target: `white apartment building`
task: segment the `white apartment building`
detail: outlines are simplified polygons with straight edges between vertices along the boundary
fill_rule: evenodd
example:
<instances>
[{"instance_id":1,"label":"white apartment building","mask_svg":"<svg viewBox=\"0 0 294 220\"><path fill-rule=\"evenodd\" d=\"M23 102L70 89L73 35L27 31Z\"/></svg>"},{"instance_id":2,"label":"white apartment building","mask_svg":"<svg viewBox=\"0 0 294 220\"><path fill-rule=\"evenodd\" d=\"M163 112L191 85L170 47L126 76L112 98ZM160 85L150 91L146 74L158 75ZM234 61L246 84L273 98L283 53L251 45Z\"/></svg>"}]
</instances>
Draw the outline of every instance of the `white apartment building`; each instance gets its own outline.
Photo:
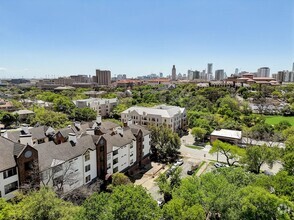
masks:
<instances>
[{"instance_id":1,"label":"white apartment building","mask_svg":"<svg viewBox=\"0 0 294 220\"><path fill-rule=\"evenodd\" d=\"M89 107L90 108L96 111L98 115L105 116L109 115L110 113L113 109L118 103L118 99L116 98L110 99L92 98L88 98L90 99L86 99L73 101L75 105L79 108Z\"/></svg>"},{"instance_id":2,"label":"white apartment building","mask_svg":"<svg viewBox=\"0 0 294 220\"><path fill-rule=\"evenodd\" d=\"M64 143L57 145L53 142L49 142L41 144L39 144L33 147L38 150L39 156L39 164L41 175L41 185L49 186L53 187L58 190L62 190L62 192L66 192L70 191L90 182L97 177L96 154L96 147L91 136L92 135L86 135L77 139L76 134L70 133L68 141Z\"/></svg>"},{"instance_id":3,"label":"white apartment building","mask_svg":"<svg viewBox=\"0 0 294 220\"><path fill-rule=\"evenodd\" d=\"M123 128L113 123L104 122L98 123L93 132L92 131L91 123L88 123L91 128L91 132L87 131L80 133L69 133L66 141L58 144L52 141L39 143L37 142L33 143L31 134L25 137L25 145L1 136L0 137L0 196L9 199L13 198L19 187L31 181L32 175L40 176L40 185L52 187L56 190L65 193L90 183L94 181L98 178L103 179L112 174L118 172L128 172L144 165L150 164L149 156L150 152L150 132L141 126L129 124L129 126ZM98 130L99 134L94 133Z\"/></svg>"},{"instance_id":4,"label":"white apartment building","mask_svg":"<svg viewBox=\"0 0 294 220\"><path fill-rule=\"evenodd\" d=\"M186 111L185 108L174 106L158 105L160 106L152 107L141 107L137 106L131 107L121 113L121 119L123 123L126 123L131 120L133 124L144 125L154 124L154 125L158 126L164 124L165 124L174 131L176 131L185 127L187 123Z\"/></svg>"}]
</instances>

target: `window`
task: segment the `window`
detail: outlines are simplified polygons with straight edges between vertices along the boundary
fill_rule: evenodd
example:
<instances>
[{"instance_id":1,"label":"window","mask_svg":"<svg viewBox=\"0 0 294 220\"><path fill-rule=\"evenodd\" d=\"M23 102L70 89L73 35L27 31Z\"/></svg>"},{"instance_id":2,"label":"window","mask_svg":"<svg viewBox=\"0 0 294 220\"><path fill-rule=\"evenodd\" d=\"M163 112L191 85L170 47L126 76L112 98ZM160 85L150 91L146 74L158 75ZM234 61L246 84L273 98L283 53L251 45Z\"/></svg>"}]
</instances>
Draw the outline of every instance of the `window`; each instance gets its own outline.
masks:
<instances>
[{"instance_id":1,"label":"window","mask_svg":"<svg viewBox=\"0 0 294 220\"><path fill-rule=\"evenodd\" d=\"M110 169L111 168L111 164L109 162L107 165L107 169Z\"/></svg>"},{"instance_id":2,"label":"window","mask_svg":"<svg viewBox=\"0 0 294 220\"><path fill-rule=\"evenodd\" d=\"M88 150L85 154L85 161L86 161L90 160L90 152Z\"/></svg>"},{"instance_id":3,"label":"window","mask_svg":"<svg viewBox=\"0 0 294 220\"><path fill-rule=\"evenodd\" d=\"M30 160L29 162L24 163L25 171L29 171L33 169L33 164Z\"/></svg>"},{"instance_id":4,"label":"window","mask_svg":"<svg viewBox=\"0 0 294 220\"><path fill-rule=\"evenodd\" d=\"M119 172L118 171L118 167L116 167L113 169L113 173Z\"/></svg>"},{"instance_id":5,"label":"window","mask_svg":"<svg viewBox=\"0 0 294 220\"><path fill-rule=\"evenodd\" d=\"M7 194L11 192L16 190L17 188L18 190L18 183L16 180L15 182L8 184L4 186L5 194Z\"/></svg>"},{"instance_id":6,"label":"window","mask_svg":"<svg viewBox=\"0 0 294 220\"><path fill-rule=\"evenodd\" d=\"M114 150L116 151L113 151L113 156L114 156L118 154L118 150Z\"/></svg>"},{"instance_id":7,"label":"window","mask_svg":"<svg viewBox=\"0 0 294 220\"><path fill-rule=\"evenodd\" d=\"M15 167L13 168L12 168L3 172L3 178L5 179L10 177L16 175L16 171L17 172Z\"/></svg>"},{"instance_id":8,"label":"window","mask_svg":"<svg viewBox=\"0 0 294 220\"><path fill-rule=\"evenodd\" d=\"M133 148L133 144L130 144L130 148L132 149Z\"/></svg>"},{"instance_id":9,"label":"window","mask_svg":"<svg viewBox=\"0 0 294 220\"><path fill-rule=\"evenodd\" d=\"M87 175L89 176L86 176L85 181L87 184L91 179L91 175Z\"/></svg>"},{"instance_id":10,"label":"window","mask_svg":"<svg viewBox=\"0 0 294 220\"><path fill-rule=\"evenodd\" d=\"M85 172L88 172L90 169L90 164L86 166L85 167Z\"/></svg>"},{"instance_id":11,"label":"window","mask_svg":"<svg viewBox=\"0 0 294 220\"><path fill-rule=\"evenodd\" d=\"M118 158L117 158L113 160L113 165L117 164L118 162Z\"/></svg>"},{"instance_id":12,"label":"window","mask_svg":"<svg viewBox=\"0 0 294 220\"><path fill-rule=\"evenodd\" d=\"M63 176L60 176L53 179L53 186L57 186L58 184L62 184L63 182Z\"/></svg>"},{"instance_id":13,"label":"window","mask_svg":"<svg viewBox=\"0 0 294 220\"><path fill-rule=\"evenodd\" d=\"M133 160L134 159L130 160L130 164L133 164Z\"/></svg>"},{"instance_id":14,"label":"window","mask_svg":"<svg viewBox=\"0 0 294 220\"><path fill-rule=\"evenodd\" d=\"M62 170L62 165L60 165L62 164L58 165L52 168L52 172L55 173L56 173Z\"/></svg>"},{"instance_id":15,"label":"window","mask_svg":"<svg viewBox=\"0 0 294 220\"><path fill-rule=\"evenodd\" d=\"M130 156L133 156L133 152L132 153L131 151Z\"/></svg>"}]
</instances>

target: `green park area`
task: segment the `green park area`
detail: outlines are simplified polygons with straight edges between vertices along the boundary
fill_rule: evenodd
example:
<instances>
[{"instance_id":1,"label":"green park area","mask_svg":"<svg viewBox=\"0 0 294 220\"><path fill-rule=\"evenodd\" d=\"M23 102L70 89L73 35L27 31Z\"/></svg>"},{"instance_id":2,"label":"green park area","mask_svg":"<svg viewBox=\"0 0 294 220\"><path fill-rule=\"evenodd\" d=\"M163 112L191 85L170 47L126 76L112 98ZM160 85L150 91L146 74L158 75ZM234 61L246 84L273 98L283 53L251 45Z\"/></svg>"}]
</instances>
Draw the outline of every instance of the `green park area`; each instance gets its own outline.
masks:
<instances>
[{"instance_id":1,"label":"green park area","mask_svg":"<svg viewBox=\"0 0 294 220\"><path fill-rule=\"evenodd\" d=\"M266 116L266 123L274 125L279 123L280 122L285 120L291 123L292 126L294 126L294 116Z\"/></svg>"}]
</instances>

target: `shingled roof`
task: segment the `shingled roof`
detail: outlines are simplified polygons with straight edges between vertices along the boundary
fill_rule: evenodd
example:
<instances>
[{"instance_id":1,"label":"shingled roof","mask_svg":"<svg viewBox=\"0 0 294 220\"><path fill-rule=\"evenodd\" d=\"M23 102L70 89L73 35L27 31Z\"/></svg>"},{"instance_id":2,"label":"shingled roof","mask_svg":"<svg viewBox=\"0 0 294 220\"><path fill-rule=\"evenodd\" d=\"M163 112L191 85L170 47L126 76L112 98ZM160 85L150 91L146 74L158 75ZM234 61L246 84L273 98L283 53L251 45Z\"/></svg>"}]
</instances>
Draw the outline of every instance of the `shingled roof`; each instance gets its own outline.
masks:
<instances>
[{"instance_id":1,"label":"shingled roof","mask_svg":"<svg viewBox=\"0 0 294 220\"><path fill-rule=\"evenodd\" d=\"M92 135L86 135L82 137L77 139L77 143L73 146L70 142L60 143L62 144L57 145L53 142L48 142L40 144L33 146L38 152L39 158L39 167L40 171L43 171L51 167L51 164L56 160L63 161L67 161L71 159L75 158L85 153L88 149L94 150L97 148L96 147L91 136Z\"/></svg>"},{"instance_id":2,"label":"shingled roof","mask_svg":"<svg viewBox=\"0 0 294 220\"><path fill-rule=\"evenodd\" d=\"M18 143L16 143L4 137L0 136L0 171L4 171L5 170L16 166L16 162L14 156L18 156L26 146Z\"/></svg>"}]
</instances>

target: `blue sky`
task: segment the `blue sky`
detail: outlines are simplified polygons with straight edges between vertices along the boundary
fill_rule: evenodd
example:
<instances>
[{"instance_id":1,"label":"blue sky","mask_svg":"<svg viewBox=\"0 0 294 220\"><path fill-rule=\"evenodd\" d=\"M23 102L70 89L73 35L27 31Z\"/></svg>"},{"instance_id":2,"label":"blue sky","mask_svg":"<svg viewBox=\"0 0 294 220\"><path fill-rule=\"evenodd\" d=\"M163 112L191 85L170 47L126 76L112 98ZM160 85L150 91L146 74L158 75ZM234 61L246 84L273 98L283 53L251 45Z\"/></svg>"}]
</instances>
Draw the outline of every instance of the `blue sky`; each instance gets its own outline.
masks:
<instances>
[{"instance_id":1,"label":"blue sky","mask_svg":"<svg viewBox=\"0 0 294 220\"><path fill-rule=\"evenodd\" d=\"M177 68L177 72L186 73L188 69L204 70L208 62L214 63L213 70L224 68L228 75L237 67L241 70L253 71L262 66L269 66L272 73L280 70L291 69L294 58L294 0L161 0L46 0L28 0L24 1L10 0L0 0L0 78L17 77L29 77L62 76L74 74L83 74L94 75L96 68L111 70L113 75L118 74L125 74L129 77L146 74L162 72L166 75L171 73L173 63Z\"/></svg>"}]
</instances>

